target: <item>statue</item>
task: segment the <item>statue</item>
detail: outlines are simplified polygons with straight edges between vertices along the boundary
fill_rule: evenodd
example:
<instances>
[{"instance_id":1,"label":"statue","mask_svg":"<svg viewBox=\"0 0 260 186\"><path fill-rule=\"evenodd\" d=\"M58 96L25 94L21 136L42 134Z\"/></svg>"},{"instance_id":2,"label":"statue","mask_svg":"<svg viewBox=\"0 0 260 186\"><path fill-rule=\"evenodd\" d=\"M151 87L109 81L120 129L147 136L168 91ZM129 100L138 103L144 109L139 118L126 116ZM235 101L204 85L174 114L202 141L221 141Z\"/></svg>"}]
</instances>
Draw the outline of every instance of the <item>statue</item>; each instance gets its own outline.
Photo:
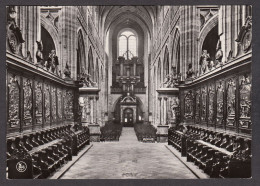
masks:
<instances>
[{"instance_id":1,"label":"statue","mask_svg":"<svg viewBox=\"0 0 260 186\"><path fill-rule=\"evenodd\" d=\"M71 79L71 72L67 63L66 64L64 71L65 78L67 78Z\"/></svg>"},{"instance_id":2,"label":"statue","mask_svg":"<svg viewBox=\"0 0 260 186\"><path fill-rule=\"evenodd\" d=\"M166 75L165 81L162 83L161 87L165 84L166 84L166 88L171 88L175 87L177 79L178 78L176 78L174 73L173 73Z\"/></svg>"},{"instance_id":3,"label":"statue","mask_svg":"<svg viewBox=\"0 0 260 186\"><path fill-rule=\"evenodd\" d=\"M25 42L22 35L20 28L17 26L16 21L17 14L15 6L7 6L7 15L6 34L7 38L6 39L6 44L7 50L9 50L13 53L17 54L23 57L22 50L22 43L24 43Z\"/></svg>"},{"instance_id":4,"label":"statue","mask_svg":"<svg viewBox=\"0 0 260 186\"><path fill-rule=\"evenodd\" d=\"M182 81L182 74L180 72L177 76L177 81L180 82Z\"/></svg>"},{"instance_id":5,"label":"statue","mask_svg":"<svg viewBox=\"0 0 260 186\"><path fill-rule=\"evenodd\" d=\"M97 83L91 80L91 75L85 72L84 71L85 71L83 67L83 72L82 71L80 80L83 81L85 87L96 87L97 85Z\"/></svg>"},{"instance_id":6,"label":"statue","mask_svg":"<svg viewBox=\"0 0 260 186\"><path fill-rule=\"evenodd\" d=\"M208 69L211 71L215 69L215 66L214 61L211 60L209 63Z\"/></svg>"},{"instance_id":7,"label":"statue","mask_svg":"<svg viewBox=\"0 0 260 186\"><path fill-rule=\"evenodd\" d=\"M43 67L44 65L43 56L42 52L43 50L43 46L41 41L36 41L37 43L37 45L38 49L37 47L36 57L37 61L37 65L39 65Z\"/></svg>"},{"instance_id":8,"label":"statue","mask_svg":"<svg viewBox=\"0 0 260 186\"><path fill-rule=\"evenodd\" d=\"M196 70L196 78L200 77L199 76L199 70Z\"/></svg>"},{"instance_id":9,"label":"statue","mask_svg":"<svg viewBox=\"0 0 260 186\"><path fill-rule=\"evenodd\" d=\"M222 64L223 52L221 48L221 41L219 40L217 44L216 50L215 61L215 66L217 69L220 65L224 65Z\"/></svg>"},{"instance_id":10,"label":"statue","mask_svg":"<svg viewBox=\"0 0 260 186\"><path fill-rule=\"evenodd\" d=\"M176 116L177 114L176 113L179 106L179 100L180 99L176 98L172 101L171 107L170 105L172 116L172 120L173 118L175 122L176 120Z\"/></svg>"},{"instance_id":11,"label":"statue","mask_svg":"<svg viewBox=\"0 0 260 186\"><path fill-rule=\"evenodd\" d=\"M47 68L48 72L51 67L51 72L54 73L55 71L58 76L58 68L57 66L59 65L58 58L56 55L56 51L55 50L51 50L51 53L50 53L48 58L45 64L46 70Z\"/></svg>"},{"instance_id":12,"label":"statue","mask_svg":"<svg viewBox=\"0 0 260 186\"><path fill-rule=\"evenodd\" d=\"M209 53L207 53L207 50L203 50L202 53L201 57L200 58L200 64L199 62L200 68L200 73L201 75L207 72L208 70L208 65L210 58Z\"/></svg>"},{"instance_id":13,"label":"statue","mask_svg":"<svg viewBox=\"0 0 260 186\"><path fill-rule=\"evenodd\" d=\"M188 71L186 72L187 76L187 79L191 79L194 73L192 68L192 64L190 63L188 66Z\"/></svg>"}]
</instances>

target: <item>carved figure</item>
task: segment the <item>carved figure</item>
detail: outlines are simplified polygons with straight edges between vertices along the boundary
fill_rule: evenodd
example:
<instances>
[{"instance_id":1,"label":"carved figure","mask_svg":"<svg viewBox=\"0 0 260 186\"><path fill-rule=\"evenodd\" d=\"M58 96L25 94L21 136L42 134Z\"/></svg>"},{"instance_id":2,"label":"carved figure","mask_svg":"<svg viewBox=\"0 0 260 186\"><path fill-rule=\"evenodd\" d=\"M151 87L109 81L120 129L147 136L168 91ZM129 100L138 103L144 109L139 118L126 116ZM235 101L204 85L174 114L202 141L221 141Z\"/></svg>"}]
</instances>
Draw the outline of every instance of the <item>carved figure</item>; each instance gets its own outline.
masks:
<instances>
[{"instance_id":1,"label":"carved figure","mask_svg":"<svg viewBox=\"0 0 260 186\"><path fill-rule=\"evenodd\" d=\"M58 57L56 55L56 51L54 50L52 50L51 53L50 53L48 58L45 64L46 69L49 71L50 68L51 70L52 74L53 73L55 72L58 76L58 64L59 66Z\"/></svg>"},{"instance_id":2,"label":"carved figure","mask_svg":"<svg viewBox=\"0 0 260 186\"><path fill-rule=\"evenodd\" d=\"M21 48L22 50L22 43L26 42L23 39L22 34L20 29L17 25L15 19L17 14L16 13L15 6L8 6L7 9L7 21L6 28L7 40L6 38L7 44L7 50L9 50L13 53L17 54L21 56L23 56L22 53Z\"/></svg>"},{"instance_id":3,"label":"carved figure","mask_svg":"<svg viewBox=\"0 0 260 186\"><path fill-rule=\"evenodd\" d=\"M186 72L187 76L187 78L192 78L192 77L194 73L192 68L192 64L190 63L188 66L188 71Z\"/></svg>"},{"instance_id":4,"label":"carved figure","mask_svg":"<svg viewBox=\"0 0 260 186\"><path fill-rule=\"evenodd\" d=\"M223 52L221 48L221 41L219 40L217 44L215 58L215 67L217 68L221 65L222 65Z\"/></svg>"},{"instance_id":5,"label":"carved figure","mask_svg":"<svg viewBox=\"0 0 260 186\"><path fill-rule=\"evenodd\" d=\"M209 64L209 70L214 70L215 68L215 66L214 61L210 61Z\"/></svg>"},{"instance_id":6,"label":"carved figure","mask_svg":"<svg viewBox=\"0 0 260 186\"><path fill-rule=\"evenodd\" d=\"M37 42L37 46L38 48L36 54L37 64L41 66L44 66L43 56L42 52L43 50L43 46L41 41L35 41Z\"/></svg>"},{"instance_id":7,"label":"carved figure","mask_svg":"<svg viewBox=\"0 0 260 186\"><path fill-rule=\"evenodd\" d=\"M240 84L241 88L241 89L249 91L251 90L251 82L249 76L246 74L245 74L242 79L241 82L241 86Z\"/></svg>"},{"instance_id":8,"label":"carved figure","mask_svg":"<svg viewBox=\"0 0 260 186\"><path fill-rule=\"evenodd\" d=\"M207 54L207 50L203 50L202 53L201 57L200 58L200 64L199 62L200 66L200 74L203 74L207 72L208 70L208 65L210 58L210 56L208 52Z\"/></svg>"},{"instance_id":9,"label":"carved figure","mask_svg":"<svg viewBox=\"0 0 260 186\"><path fill-rule=\"evenodd\" d=\"M182 81L182 74L180 72L177 77L178 82Z\"/></svg>"},{"instance_id":10,"label":"carved figure","mask_svg":"<svg viewBox=\"0 0 260 186\"><path fill-rule=\"evenodd\" d=\"M250 16L249 15L246 19L244 26L243 25L239 33L238 37L235 41L239 44L237 56L242 54L242 52L246 53L247 52L252 48L252 17Z\"/></svg>"},{"instance_id":11,"label":"carved figure","mask_svg":"<svg viewBox=\"0 0 260 186\"><path fill-rule=\"evenodd\" d=\"M80 80L83 81L84 85L84 86L89 87L96 87L97 85L97 83L91 80L91 75L85 72L84 73L84 69L83 72L82 72Z\"/></svg>"},{"instance_id":12,"label":"carved figure","mask_svg":"<svg viewBox=\"0 0 260 186\"><path fill-rule=\"evenodd\" d=\"M176 79L174 73L172 73L167 75L166 76L165 81L163 82L161 86L166 85L165 87L167 88L171 87L175 87L177 79L177 77Z\"/></svg>"},{"instance_id":13,"label":"carved figure","mask_svg":"<svg viewBox=\"0 0 260 186\"><path fill-rule=\"evenodd\" d=\"M180 99L176 98L172 101L171 107L169 108L171 108L172 118L173 119L175 120L176 118L177 113L176 115L176 113L179 106L179 100Z\"/></svg>"},{"instance_id":14,"label":"carved figure","mask_svg":"<svg viewBox=\"0 0 260 186\"><path fill-rule=\"evenodd\" d=\"M65 78L71 78L71 72L67 63L66 64L64 71Z\"/></svg>"}]
</instances>

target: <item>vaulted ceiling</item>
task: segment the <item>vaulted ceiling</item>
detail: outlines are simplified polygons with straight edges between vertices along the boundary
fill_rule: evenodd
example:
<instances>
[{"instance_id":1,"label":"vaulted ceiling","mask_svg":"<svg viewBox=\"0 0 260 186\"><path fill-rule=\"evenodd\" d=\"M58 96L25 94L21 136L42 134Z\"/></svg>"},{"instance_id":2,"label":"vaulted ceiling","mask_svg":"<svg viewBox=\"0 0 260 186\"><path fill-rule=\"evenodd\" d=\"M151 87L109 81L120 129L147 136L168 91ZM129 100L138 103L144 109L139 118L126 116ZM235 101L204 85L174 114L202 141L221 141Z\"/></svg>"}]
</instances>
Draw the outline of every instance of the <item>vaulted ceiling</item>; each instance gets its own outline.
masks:
<instances>
[{"instance_id":1,"label":"vaulted ceiling","mask_svg":"<svg viewBox=\"0 0 260 186\"><path fill-rule=\"evenodd\" d=\"M153 6L103 6L101 7L100 8L100 12L102 24L104 25L104 29L105 33L110 29L111 25L116 24L130 24L134 22L135 22L141 26L141 27L145 26L149 33L152 38L153 29L152 31L156 13L156 8Z\"/></svg>"}]
</instances>

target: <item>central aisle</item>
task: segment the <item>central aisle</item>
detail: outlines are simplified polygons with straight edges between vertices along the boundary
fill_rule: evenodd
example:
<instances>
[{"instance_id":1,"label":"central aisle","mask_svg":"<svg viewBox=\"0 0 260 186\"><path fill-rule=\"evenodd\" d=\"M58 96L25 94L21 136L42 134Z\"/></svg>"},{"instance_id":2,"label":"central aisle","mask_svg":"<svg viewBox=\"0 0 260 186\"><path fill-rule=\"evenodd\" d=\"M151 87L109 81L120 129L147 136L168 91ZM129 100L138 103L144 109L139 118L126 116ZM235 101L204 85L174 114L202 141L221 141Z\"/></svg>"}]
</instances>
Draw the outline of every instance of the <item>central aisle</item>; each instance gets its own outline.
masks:
<instances>
[{"instance_id":1,"label":"central aisle","mask_svg":"<svg viewBox=\"0 0 260 186\"><path fill-rule=\"evenodd\" d=\"M131 178L138 179L196 179L196 176L177 159L162 143L143 143L138 141L133 128L128 128L124 127L119 142L106 142L94 143L93 147L74 164L60 179L129 179Z\"/></svg>"},{"instance_id":2,"label":"central aisle","mask_svg":"<svg viewBox=\"0 0 260 186\"><path fill-rule=\"evenodd\" d=\"M123 127L122 129L122 133L120 137L119 143L129 144L130 142L130 144L135 143L139 143L133 127Z\"/></svg>"}]
</instances>

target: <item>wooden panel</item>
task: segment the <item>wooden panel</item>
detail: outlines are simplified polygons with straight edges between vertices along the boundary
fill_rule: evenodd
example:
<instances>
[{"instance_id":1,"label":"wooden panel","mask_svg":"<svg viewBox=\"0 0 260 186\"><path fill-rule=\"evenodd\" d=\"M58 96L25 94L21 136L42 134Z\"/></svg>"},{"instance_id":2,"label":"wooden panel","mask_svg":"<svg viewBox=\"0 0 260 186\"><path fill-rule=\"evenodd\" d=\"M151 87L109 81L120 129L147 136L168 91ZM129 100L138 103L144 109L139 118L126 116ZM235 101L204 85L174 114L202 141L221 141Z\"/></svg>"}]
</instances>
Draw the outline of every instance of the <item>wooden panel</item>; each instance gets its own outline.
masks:
<instances>
[{"instance_id":1,"label":"wooden panel","mask_svg":"<svg viewBox=\"0 0 260 186\"><path fill-rule=\"evenodd\" d=\"M240 132L251 133L251 110L251 81L252 79L251 74L247 73L246 73L239 76L239 128Z\"/></svg>"},{"instance_id":2,"label":"wooden panel","mask_svg":"<svg viewBox=\"0 0 260 186\"><path fill-rule=\"evenodd\" d=\"M227 111L226 124L226 128L233 130L236 130L236 119L235 121L236 113L236 78L234 77L232 77L226 80L226 107Z\"/></svg>"},{"instance_id":3,"label":"wooden panel","mask_svg":"<svg viewBox=\"0 0 260 186\"><path fill-rule=\"evenodd\" d=\"M51 107L51 94L50 85L47 83L45 83L44 94L45 101L44 106L44 113L45 111L44 119L45 127L50 126L51 124L51 109L50 111Z\"/></svg>"},{"instance_id":4,"label":"wooden panel","mask_svg":"<svg viewBox=\"0 0 260 186\"><path fill-rule=\"evenodd\" d=\"M251 92L252 80L250 66L244 62L244 66L229 69L225 72L218 74L215 76L210 76L207 78L196 81L196 79L191 83L180 86L181 108L181 121L188 123L186 118L193 118L193 112L187 112L187 107L189 107L189 100L192 96L187 93L194 92L193 102L194 106L194 120L188 124L202 125L222 131L240 133L241 135L250 137L252 131L251 110Z\"/></svg>"},{"instance_id":5,"label":"wooden panel","mask_svg":"<svg viewBox=\"0 0 260 186\"><path fill-rule=\"evenodd\" d=\"M199 88L196 90L195 99L195 124L200 124L201 120L200 114L201 110L201 92Z\"/></svg>"},{"instance_id":6,"label":"wooden panel","mask_svg":"<svg viewBox=\"0 0 260 186\"><path fill-rule=\"evenodd\" d=\"M19 132L21 123L20 116L20 77L12 73L8 73L7 76L7 108L8 112L7 113L7 131L10 132Z\"/></svg>"},{"instance_id":7,"label":"wooden panel","mask_svg":"<svg viewBox=\"0 0 260 186\"><path fill-rule=\"evenodd\" d=\"M187 123L188 123L192 122L193 118L194 111L193 104L193 93L190 89L189 91L185 91L184 104L184 118Z\"/></svg>"},{"instance_id":8,"label":"wooden panel","mask_svg":"<svg viewBox=\"0 0 260 186\"><path fill-rule=\"evenodd\" d=\"M63 97L62 93L62 89L60 87L58 88L57 89L57 122L60 123L61 123L63 118L62 117L62 113L63 113L62 109L63 101L62 97Z\"/></svg>"},{"instance_id":9,"label":"wooden panel","mask_svg":"<svg viewBox=\"0 0 260 186\"><path fill-rule=\"evenodd\" d=\"M51 90L51 117L52 125L55 125L57 121L57 98L56 94L57 94L56 90L56 86L54 85L52 85Z\"/></svg>"},{"instance_id":10,"label":"wooden panel","mask_svg":"<svg viewBox=\"0 0 260 186\"><path fill-rule=\"evenodd\" d=\"M43 124L43 82L40 80L36 80L35 83L35 125L37 125L42 126Z\"/></svg>"},{"instance_id":11,"label":"wooden panel","mask_svg":"<svg viewBox=\"0 0 260 186\"><path fill-rule=\"evenodd\" d=\"M66 90L65 93L64 108L64 112L65 120L70 121L72 121L74 119L73 114L73 109L74 95L72 90Z\"/></svg>"},{"instance_id":12,"label":"wooden panel","mask_svg":"<svg viewBox=\"0 0 260 186\"><path fill-rule=\"evenodd\" d=\"M207 125L207 88L205 84L201 89L201 124L206 125Z\"/></svg>"},{"instance_id":13,"label":"wooden panel","mask_svg":"<svg viewBox=\"0 0 260 186\"><path fill-rule=\"evenodd\" d=\"M214 126L215 128L215 85L212 81L208 86L208 113L207 117L208 125L210 126Z\"/></svg>"},{"instance_id":14,"label":"wooden panel","mask_svg":"<svg viewBox=\"0 0 260 186\"><path fill-rule=\"evenodd\" d=\"M224 81L222 80L220 80L216 82L216 126L220 128L224 128Z\"/></svg>"},{"instance_id":15,"label":"wooden panel","mask_svg":"<svg viewBox=\"0 0 260 186\"><path fill-rule=\"evenodd\" d=\"M28 78L23 78L23 114L22 125L23 130L28 130L32 129L33 123L32 113L33 113L32 106L33 108L33 94L32 79Z\"/></svg>"}]
</instances>

